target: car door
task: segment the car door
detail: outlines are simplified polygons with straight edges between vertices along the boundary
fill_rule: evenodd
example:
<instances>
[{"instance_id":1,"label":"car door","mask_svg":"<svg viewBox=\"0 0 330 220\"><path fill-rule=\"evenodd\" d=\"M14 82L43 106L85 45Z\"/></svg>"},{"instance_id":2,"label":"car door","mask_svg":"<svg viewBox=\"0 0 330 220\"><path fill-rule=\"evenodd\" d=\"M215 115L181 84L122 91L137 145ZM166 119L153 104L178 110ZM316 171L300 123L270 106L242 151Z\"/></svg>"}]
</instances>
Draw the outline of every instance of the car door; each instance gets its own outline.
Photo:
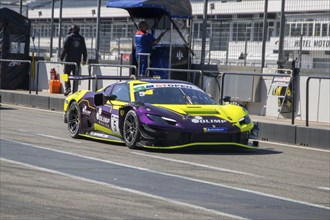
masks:
<instances>
[{"instance_id":1,"label":"car door","mask_svg":"<svg viewBox=\"0 0 330 220\"><path fill-rule=\"evenodd\" d=\"M126 82L124 83L120 83L116 84L112 90L111 89L110 94L118 96L116 100L108 101L103 107L104 111L107 111L106 115L107 114L109 113L110 123L109 125L111 130L115 133L119 135L120 135L119 122L119 109L123 106L127 104L130 100L129 87L127 83ZM108 107L112 106L111 107L111 108Z\"/></svg>"}]
</instances>

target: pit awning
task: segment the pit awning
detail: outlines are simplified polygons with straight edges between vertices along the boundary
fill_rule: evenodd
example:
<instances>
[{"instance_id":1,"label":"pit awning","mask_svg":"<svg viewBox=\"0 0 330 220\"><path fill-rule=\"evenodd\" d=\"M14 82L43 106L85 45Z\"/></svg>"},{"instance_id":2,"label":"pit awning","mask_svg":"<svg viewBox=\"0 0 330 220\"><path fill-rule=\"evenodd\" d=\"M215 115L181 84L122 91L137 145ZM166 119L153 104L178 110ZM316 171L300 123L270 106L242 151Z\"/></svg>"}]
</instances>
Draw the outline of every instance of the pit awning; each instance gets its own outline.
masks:
<instances>
[{"instance_id":1,"label":"pit awning","mask_svg":"<svg viewBox=\"0 0 330 220\"><path fill-rule=\"evenodd\" d=\"M106 6L112 8L119 8L127 10L129 14L133 17L138 18L157 18L161 17L165 14L172 18L192 18L192 9L191 4L189 0L109 0Z\"/></svg>"}]
</instances>

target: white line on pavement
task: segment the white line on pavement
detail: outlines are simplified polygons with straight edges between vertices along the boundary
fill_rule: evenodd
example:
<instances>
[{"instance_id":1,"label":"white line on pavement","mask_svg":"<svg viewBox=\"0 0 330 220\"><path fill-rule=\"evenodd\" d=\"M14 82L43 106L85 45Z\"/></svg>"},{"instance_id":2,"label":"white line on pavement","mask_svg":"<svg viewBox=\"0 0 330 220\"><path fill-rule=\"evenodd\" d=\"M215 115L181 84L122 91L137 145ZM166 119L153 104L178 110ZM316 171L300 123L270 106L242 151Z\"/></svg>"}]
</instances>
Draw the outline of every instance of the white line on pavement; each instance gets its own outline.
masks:
<instances>
[{"instance_id":1,"label":"white line on pavement","mask_svg":"<svg viewBox=\"0 0 330 220\"><path fill-rule=\"evenodd\" d=\"M205 208L203 207L190 204L163 197L150 194L140 191L118 186L111 184L99 181L89 179L57 171L32 165L15 161L10 160L2 158L0 158L0 160L7 162L16 164L30 168L46 172L64 176L68 177L82 181L91 183L105 186L110 187L114 189L125 191L131 193L137 194L143 196L149 197L155 199L161 200L166 202L175 204L176 205L180 205L195 209L212 213L218 215L231 218L234 219L247 219L245 218L225 213L210 209Z\"/></svg>"},{"instance_id":2,"label":"white line on pavement","mask_svg":"<svg viewBox=\"0 0 330 220\"><path fill-rule=\"evenodd\" d=\"M305 147L296 145L286 144L276 142L266 141L258 140L258 142L262 143L266 143L282 146L294 148L308 150L323 152L325 152L330 153L330 150L320 149L319 148Z\"/></svg>"},{"instance_id":3,"label":"white line on pavement","mask_svg":"<svg viewBox=\"0 0 330 220\"><path fill-rule=\"evenodd\" d=\"M326 187L318 187L318 189L329 191L330 191L330 188Z\"/></svg>"},{"instance_id":4,"label":"white line on pavement","mask_svg":"<svg viewBox=\"0 0 330 220\"><path fill-rule=\"evenodd\" d=\"M328 207L320 205L293 199L273 195L256 191L241 188L237 187L234 187L222 184L206 181L199 179L192 178L168 173L160 172L153 170L148 169L146 168L138 167L106 160L101 159L77 154L60 150L57 150L45 147L35 145L27 143L6 139L1 139L10 142L28 146L41 149L57 152L64 154L71 155L92 160L99 161L110 164L113 164L125 167L127 167L152 173L179 178L196 182L208 184L216 186L222 187L239 191L246 192L254 194L282 200L296 203L324 209L330 210L330 207ZM1 156L0 159L2 158Z\"/></svg>"},{"instance_id":5,"label":"white line on pavement","mask_svg":"<svg viewBox=\"0 0 330 220\"><path fill-rule=\"evenodd\" d=\"M255 174L244 172L228 169L218 167L202 164L196 163L180 160L168 158L157 156L150 155L136 152L132 152L130 153L134 154L147 157L169 161L174 162L196 166L218 171L232 173L251 176L259 178L263 178L265 177L261 176Z\"/></svg>"},{"instance_id":6,"label":"white line on pavement","mask_svg":"<svg viewBox=\"0 0 330 220\"><path fill-rule=\"evenodd\" d=\"M62 138L50 135L38 133L32 132L27 131L27 130L20 129L16 130L18 131L34 135L36 135L49 138L60 140L66 141L67 142L80 143L82 142L72 139Z\"/></svg>"}]
</instances>

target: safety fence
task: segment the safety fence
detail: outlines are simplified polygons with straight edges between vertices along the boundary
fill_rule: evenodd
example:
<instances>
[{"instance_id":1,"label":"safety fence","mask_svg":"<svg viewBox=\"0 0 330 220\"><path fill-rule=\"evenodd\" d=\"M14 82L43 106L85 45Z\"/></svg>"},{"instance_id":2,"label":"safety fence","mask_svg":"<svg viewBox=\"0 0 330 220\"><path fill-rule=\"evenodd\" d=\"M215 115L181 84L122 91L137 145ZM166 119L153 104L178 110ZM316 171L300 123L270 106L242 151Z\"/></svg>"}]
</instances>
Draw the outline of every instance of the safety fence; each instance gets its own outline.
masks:
<instances>
[{"instance_id":1,"label":"safety fence","mask_svg":"<svg viewBox=\"0 0 330 220\"><path fill-rule=\"evenodd\" d=\"M119 76L115 76L107 75L103 76L93 72L93 69L97 67L115 67L120 69L125 68L132 69L136 72L136 66L132 65L103 64L89 64L88 67L89 77L86 78L82 77L78 80L96 80L95 88L94 91L97 91L98 87L97 85L97 81L102 79L125 80L129 80L133 78L130 76L122 76L121 70ZM136 77L140 79L149 78L148 76L150 71L168 71L170 80L172 77L171 72L187 73L187 76L190 81L197 78L198 86L201 87L203 86L203 77L207 73L213 71L207 71L203 72L202 70L175 69L159 68L154 68L150 67L146 69L147 75L146 77ZM225 80L226 76L229 75L257 76L266 77L278 77L280 74L266 74L254 73L232 72L224 72L219 74L219 78L221 78L221 85L219 85L220 95L220 104L223 104L224 89L226 85ZM328 80L330 77L326 76L315 76L312 74L311 76L307 76L306 87L306 125L308 128L309 124L309 83L311 79L324 79ZM36 64L37 68L36 69L36 95L38 95L38 84L40 72L40 64L58 64L75 65L77 70L79 69L76 63L68 62L42 61L38 61ZM27 60L22 60L0 59L0 63L3 62L21 62L29 64L29 70L28 70L30 78L29 79L29 94L31 94L32 76L32 66L31 61ZM293 93L291 102L293 105L292 111L291 124L294 125L295 123L295 100L294 102L295 96L294 87L292 87L292 93ZM295 86L293 74L286 77L291 77L293 82L292 85ZM75 79L69 76L69 80L73 80ZM90 82L87 88L90 89ZM196 78L195 74L198 74Z\"/></svg>"}]
</instances>

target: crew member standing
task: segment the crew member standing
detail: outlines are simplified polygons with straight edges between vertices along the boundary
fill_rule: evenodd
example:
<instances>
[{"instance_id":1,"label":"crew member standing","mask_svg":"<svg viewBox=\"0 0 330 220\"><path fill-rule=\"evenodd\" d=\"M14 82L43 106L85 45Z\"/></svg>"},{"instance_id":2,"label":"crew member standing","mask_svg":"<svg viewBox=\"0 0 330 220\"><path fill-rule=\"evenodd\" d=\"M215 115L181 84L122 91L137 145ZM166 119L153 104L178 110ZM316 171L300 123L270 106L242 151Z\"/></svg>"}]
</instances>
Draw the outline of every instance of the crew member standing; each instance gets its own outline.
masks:
<instances>
[{"instance_id":1,"label":"crew member standing","mask_svg":"<svg viewBox=\"0 0 330 220\"><path fill-rule=\"evenodd\" d=\"M135 37L135 43L136 49L135 56L138 63L140 60L140 67L139 72L140 70L140 76L144 76L146 70L148 66L148 56L144 55L139 55L139 53L146 53L151 54L152 50L152 47L158 43L160 43L159 42L166 32L161 33L159 37L155 39L150 33L147 33L148 28L148 24L144 21L140 21L138 25L139 30L136 32Z\"/></svg>"},{"instance_id":2,"label":"crew member standing","mask_svg":"<svg viewBox=\"0 0 330 220\"><path fill-rule=\"evenodd\" d=\"M71 29L71 33L68 34L64 41L63 51L62 52L60 56L60 60L63 61L63 60L67 62L74 62L78 65L78 70L75 69L77 68L73 65L65 65L64 68L64 73L70 75L72 72L72 75L78 75L80 70L80 65L82 57L83 55L82 65L86 65L87 55L87 51L84 37L79 34L79 27L76 25L72 25ZM71 91L71 84L69 79L65 84L65 91L64 95L67 96ZM73 93L77 91L78 87L78 85L77 81L74 81L73 86Z\"/></svg>"}]
</instances>

